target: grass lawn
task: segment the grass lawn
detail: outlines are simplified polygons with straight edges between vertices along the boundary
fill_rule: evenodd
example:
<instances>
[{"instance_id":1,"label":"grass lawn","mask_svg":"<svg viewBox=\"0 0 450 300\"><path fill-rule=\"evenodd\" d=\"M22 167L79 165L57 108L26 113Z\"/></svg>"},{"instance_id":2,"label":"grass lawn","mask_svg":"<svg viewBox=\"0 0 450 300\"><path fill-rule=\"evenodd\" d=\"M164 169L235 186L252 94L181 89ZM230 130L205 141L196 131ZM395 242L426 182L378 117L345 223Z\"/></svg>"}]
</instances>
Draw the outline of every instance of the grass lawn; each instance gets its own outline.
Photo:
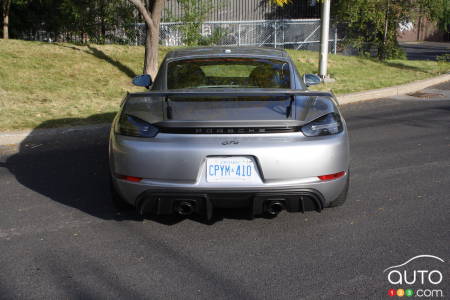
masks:
<instances>
[{"instance_id":1,"label":"grass lawn","mask_svg":"<svg viewBox=\"0 0 450 300\"><path fill-rule=\"evenodd\" d=\"M13 40L0 40L0 131L42 127L52 127L98 123L111 121L121 100L127 91L142 91L142 89L132 86L130 82L134 75L141 73L143 62L144 48L137 46L103 45L77 46L70 44L54 44ZM383 63L365 58L329 55L329 72L337 81L326 86L319 86L318 89L332 89L335 93L340 94L395 85L438 75L450 71L450 63L423 61L394 60ZM301 73L317 73L317 52L289 50ZM169 49L161 48L161 60Z\"/></svg>"}]
</instances>

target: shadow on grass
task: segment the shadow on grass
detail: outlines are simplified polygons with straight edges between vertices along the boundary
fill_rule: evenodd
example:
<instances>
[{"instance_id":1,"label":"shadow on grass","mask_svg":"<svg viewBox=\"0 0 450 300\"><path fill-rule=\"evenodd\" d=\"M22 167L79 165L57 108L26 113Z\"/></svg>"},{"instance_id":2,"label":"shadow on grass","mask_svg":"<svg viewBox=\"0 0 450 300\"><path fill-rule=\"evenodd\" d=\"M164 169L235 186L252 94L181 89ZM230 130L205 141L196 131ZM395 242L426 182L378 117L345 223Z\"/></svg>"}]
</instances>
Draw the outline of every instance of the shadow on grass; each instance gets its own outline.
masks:
<instances>
[{"instance_id":1,"label":"shadow on grass","mask_svg":"<svg viewBox=\"0 0 450 300\"><path fill-rule=\"evenodd\" d=\"M87 45L88 50L84 50L74 46L65 45L57 43L52 44L61 47L63 47L78 51L82 51L83 52L94 56L105 61L114 66L129 77L133 78L138 75L130 68L119 61L112 58L106 54L102 51L96 48L89 45Z\"/></svg>"},{"instance_id":2,"label":"shadow on grass","mask_svg":"<svg viewBox=\"0 0 450 300\"><path fill-rule=\"evenodd\" d=\"M120 62L111 58L102 51L94 47L92 47L88 45L89 46L87 46L90 51L84 51L87 53L91 54L100 59L104 60L109 63L118 68L118 69L129 77L132 78L138 75L131 69Z\"/></svg>"},{"instance_id":3,"label":"shadow on grass","mask_svg":"<svg viewBox=\"0 0 450 300\"><path fill-rule=\"evenodd\" d=\"M92 120L104 120L109 122L113 117L113 113L91 115L87 118L68 118L46 121L36 127L32 134L20 144L18 153L7 158L6 162L0 165L7 168L23 186L58 203L78 210L101 219L118 221L127 220L141 221L142 217L138 216L134 210L120 211L114 207L110 192L108 150L109 124L101 125L89 130L85 127L59 128L50 130L50 134L43 134L41 129L54 127L59 125L92 124ZM213 220L207 221L202 217L193 217L188 219L204 224L211 225L226 218L235 219L251 219L247 209L225 209L215 211ZM146 219L166 225L174 225L186 219L176 216L161 216L145 215ZM42 197L35 197L32 201L41 201Z\"/></svg>"}]
</instances>

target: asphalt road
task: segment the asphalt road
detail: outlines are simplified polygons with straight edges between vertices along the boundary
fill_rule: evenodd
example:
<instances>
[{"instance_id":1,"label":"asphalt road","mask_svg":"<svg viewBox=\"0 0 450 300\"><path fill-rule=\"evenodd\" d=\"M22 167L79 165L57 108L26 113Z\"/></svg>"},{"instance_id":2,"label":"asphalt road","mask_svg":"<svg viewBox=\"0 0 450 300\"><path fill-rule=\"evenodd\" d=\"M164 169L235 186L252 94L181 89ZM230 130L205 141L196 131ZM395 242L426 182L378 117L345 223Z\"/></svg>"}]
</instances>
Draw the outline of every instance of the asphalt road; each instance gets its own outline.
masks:
<instances>
[{"instance_id":1,"label":"asphalt road","mask_svg":"<svg viewBox=\"0 0 450 300\"><path fill-rule=\"evenodd\" d=\"M414 43L400 43L401 47L405 50L408 60L436 60L438 56L441 56L450 53L450 43L444 43L422 42L418 42Z\"/></svg>"},{"instance_id":2,"label":"asphalt road","mask_svg":"<svg viewBox=\"0 0 450 300\"><path fill-rule=\"evenodd\" d=\"M385 299L389 288L407 287L389 284L383 269L400 264L417 255L427 254L441 257L445 263L430 259L415 260L423 268L436 269L443 273L444 280L432 289L442 289L446 299L450 296L450 82L428 91L447 95L435 99L403 97L346 105L342 109L350 130L352 161L352 180L348 202L342 207L317 212L297 213L282 213L274 219L257 218L249 221L242 211L221 211L210 225L196 219L137 219L130 213L118 214L109 202L107 167L106 131L89 135L78 132L44 143L36 144L24 141L16 155L5 148L0 148L0 299L71 299L133 298L160 299L364 299Z\"/></svg>"}]
</instances>

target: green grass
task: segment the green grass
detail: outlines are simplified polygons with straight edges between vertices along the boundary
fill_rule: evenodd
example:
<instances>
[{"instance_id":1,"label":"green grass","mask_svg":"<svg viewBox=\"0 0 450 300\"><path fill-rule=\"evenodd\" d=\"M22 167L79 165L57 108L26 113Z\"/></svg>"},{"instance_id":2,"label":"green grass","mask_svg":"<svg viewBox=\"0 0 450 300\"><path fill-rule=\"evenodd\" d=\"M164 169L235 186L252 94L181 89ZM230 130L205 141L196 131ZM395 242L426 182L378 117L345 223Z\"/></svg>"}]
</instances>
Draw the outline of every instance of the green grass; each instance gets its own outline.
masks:
<instances>
[{"instance_id":1,"label":"green grass","mask_svg":"<svg viewBox=\"0 0 450 300\"><path fill-rule=\"evenodd\" d=\"M439 75L450 71L450 63L445 62L425 61L391 60L385 62L381 62L371 58L336 55L329 55L328 68L329 73L332 78L336 79L336 82L322 85L313 88L321 90L331 89L338 95L366 90L382 88L406 83ZM317 52L288 50L288 52L295 62L300 73L318 73L318 59L319 55Z\"/></svg>"},{"instance_id":2,"label":"green grass","mask_svg":"<svg viewBox=\"0 0 450 300\"><path fill-rule=\"evenodd\" d=\"M76 46L71 44L53 44L13 40L5 41L0 39L0 131L42 127L54 127L109 122L113 117L121 100L127 91L142 91L142 89L132 86L130 82L134 75L142 72L144 47L109 45ZM398 60L381 63L370 59L335 55L330 55L329 69L332 76L337 79L336 83L320 86L319 89L332 89L338 94L390 86L433 76L450 70L450 63L440 62ZM289 51L301 73L309 72L316 73L318 53L303 51ZM161 48L161 60L169 49Z\"/></svg>"}]
</instances>

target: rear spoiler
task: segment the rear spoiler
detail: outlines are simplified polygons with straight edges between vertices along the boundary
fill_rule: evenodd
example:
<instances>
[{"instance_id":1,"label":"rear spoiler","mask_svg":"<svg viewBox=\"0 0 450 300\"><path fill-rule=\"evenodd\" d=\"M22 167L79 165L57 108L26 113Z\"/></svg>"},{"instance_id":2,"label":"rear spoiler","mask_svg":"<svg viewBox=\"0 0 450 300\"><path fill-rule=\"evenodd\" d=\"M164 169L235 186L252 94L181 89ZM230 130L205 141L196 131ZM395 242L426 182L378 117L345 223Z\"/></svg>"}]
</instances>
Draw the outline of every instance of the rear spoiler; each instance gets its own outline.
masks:
<instances>
[{"instance_id":1,"label":"rear spoiler","mask_svg":"<svg viewBox=\"0 0 450 300\"><path fill-rule=\"evenodd\" d=\"M334 97L332 93L327 92L311 91L288 89L254 89L236 90L232 91L228 90L194 90L159 90L137 93L133 93L133 95L140 96L147 96L168 97L172 96L185 97L208 96L212 97L217 96L226 96L243 97L247 96L251 97L266 96L293 96Z\"/></svg>"},{"instance_id":2,"label":"rear spoiler","mask_svg":"<svg viewBox=\"0 0 450 300\"><path fill-rule=\"evenodd\" d=\"M291 99L286 111L286 115L287 119L291 115L293 102L296 96L323 97L327 97L334 98L333 94L328 92L309 91L289 89L253 89L231 90L210 90L206 89L192 90L194 89L187 90L178 90L158 90L131 94L134 96L138 96L149 97L153 96L160 97L164 97L165 99L166 114L168 119L172 119L172 108L169 102L169 97L202 97L200 96L211 97L225 96L234 97L265 97L269 96L278 97L289 96Z\"/></svg>"}]
</instances>

